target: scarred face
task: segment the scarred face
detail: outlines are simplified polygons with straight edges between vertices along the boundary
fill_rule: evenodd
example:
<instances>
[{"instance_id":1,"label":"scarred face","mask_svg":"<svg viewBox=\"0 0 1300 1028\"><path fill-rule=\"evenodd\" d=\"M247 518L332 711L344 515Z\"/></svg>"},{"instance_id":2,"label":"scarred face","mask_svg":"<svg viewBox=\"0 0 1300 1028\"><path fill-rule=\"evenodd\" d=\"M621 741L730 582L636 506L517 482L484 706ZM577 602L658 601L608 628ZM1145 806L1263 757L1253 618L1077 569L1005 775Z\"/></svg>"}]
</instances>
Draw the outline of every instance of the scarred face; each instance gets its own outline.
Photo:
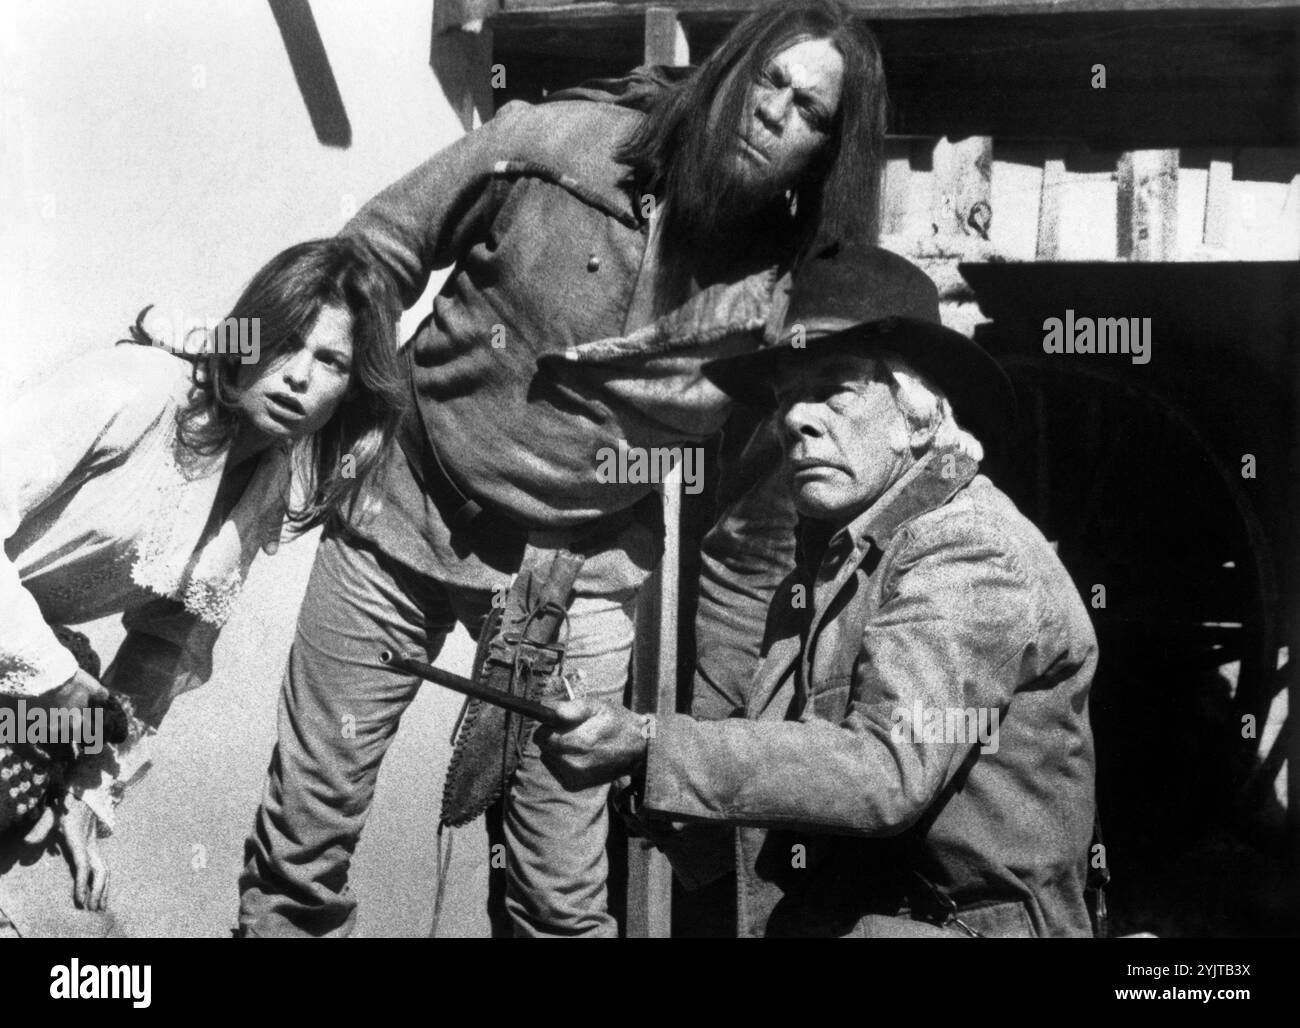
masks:
<instances>
[{"instance_id":1,"label":"scarred face","mask_svg":"<svg viewBox=\"0 0 1300 1028\"><path fill-rule=\"evenodd\" d=\"M740 183L757 198L775 196L795 186L819 151L828 144L840 103L844 64L843 57L829 40L809 38L782 49L766 61L748 92L740 125L737 129L733 169Z\"/></svg>"}]
</instances>

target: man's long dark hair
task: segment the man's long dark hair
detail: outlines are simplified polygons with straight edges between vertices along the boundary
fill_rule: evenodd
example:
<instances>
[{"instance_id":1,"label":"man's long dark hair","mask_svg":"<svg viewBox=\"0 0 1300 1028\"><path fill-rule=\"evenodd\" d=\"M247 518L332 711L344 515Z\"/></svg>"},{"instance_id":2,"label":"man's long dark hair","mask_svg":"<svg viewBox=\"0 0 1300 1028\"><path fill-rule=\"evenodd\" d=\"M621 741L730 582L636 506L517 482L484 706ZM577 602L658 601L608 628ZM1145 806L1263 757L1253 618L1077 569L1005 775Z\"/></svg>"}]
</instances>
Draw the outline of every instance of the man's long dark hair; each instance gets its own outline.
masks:
<instances>
[{"instance_id":1,"label":"man's long dark hair","mask_svg":"<svg viewBox=\"0 0 1300 1028\"><path fill-rule=\"evenodd\" d=\"M665 242L669 259L687 257L693 249L718 241L707 236L718 231L719 183L706 170L719 167L734 144L733 133L707 131L714 98L721 94L721 124L739 126L748 92L772 55L804 39L827 39L843 57L844 65L840 105L826 146L794 189L794 250L804 252L817 240L877 240L887 96L881 53L872 33L836 0L800 0L758 10L741 22L691 77L666 89L653 103L636 131L622 144L615 157L631 166L636 187L651 193L665 204Z\"/></svg>"}]
</instances>

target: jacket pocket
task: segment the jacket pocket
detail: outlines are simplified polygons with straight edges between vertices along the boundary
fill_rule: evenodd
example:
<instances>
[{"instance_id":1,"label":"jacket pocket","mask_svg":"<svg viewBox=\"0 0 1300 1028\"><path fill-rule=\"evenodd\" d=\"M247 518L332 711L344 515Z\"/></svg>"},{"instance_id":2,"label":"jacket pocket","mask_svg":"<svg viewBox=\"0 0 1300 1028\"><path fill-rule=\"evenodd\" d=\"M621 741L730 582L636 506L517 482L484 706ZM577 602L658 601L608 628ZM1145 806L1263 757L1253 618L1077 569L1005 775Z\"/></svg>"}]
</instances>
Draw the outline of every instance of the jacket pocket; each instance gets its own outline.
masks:
<instances>
[{"instance_id":1,"label":"jacket pocket","mask_svg":"<svg viewBox=\"0 0 1300 1028\"><path fill-rule=\"evenodd\" d=\"M851 681L851 674L832 678L814 692L811 699L811 713L817 718L839 724L847 714Z\"/></svg>"},{"instance_id":2,"label":"jacket pocket","mask_svg":"<svg viewBox=\"0 0 1300 1028\"><path fill-rule=\"evenodd\" d=\"M967 910L959 911L958 917L972 929L987 938L1036 938L1037 934L1024 904L1015 900Z\"/></svg>"}]
</instances>

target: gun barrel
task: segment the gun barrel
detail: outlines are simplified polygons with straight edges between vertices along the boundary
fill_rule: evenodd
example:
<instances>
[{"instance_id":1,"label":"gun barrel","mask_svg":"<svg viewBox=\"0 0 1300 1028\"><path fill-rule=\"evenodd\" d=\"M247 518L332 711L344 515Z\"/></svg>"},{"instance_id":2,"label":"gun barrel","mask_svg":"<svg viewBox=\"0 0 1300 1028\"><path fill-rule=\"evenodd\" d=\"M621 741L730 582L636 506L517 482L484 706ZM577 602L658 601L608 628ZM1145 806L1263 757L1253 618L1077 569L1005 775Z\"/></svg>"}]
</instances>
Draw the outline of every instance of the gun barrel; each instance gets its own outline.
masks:
<instances>
[{"instance_id":1,"label":"gun barrel","mask_svg":"<svg viewBox=\"0 0 1300 1028\"><path fill-rule=\"evenodd\" d=\"M481 685L469 679L437 668L425 662L397 654L385 649L379 655L380 662L395 669L404 671L426 680L521 715L551 727L563 727L564 723L557 716L552 708L535 701Z\"/></svg>"}]
</instances>

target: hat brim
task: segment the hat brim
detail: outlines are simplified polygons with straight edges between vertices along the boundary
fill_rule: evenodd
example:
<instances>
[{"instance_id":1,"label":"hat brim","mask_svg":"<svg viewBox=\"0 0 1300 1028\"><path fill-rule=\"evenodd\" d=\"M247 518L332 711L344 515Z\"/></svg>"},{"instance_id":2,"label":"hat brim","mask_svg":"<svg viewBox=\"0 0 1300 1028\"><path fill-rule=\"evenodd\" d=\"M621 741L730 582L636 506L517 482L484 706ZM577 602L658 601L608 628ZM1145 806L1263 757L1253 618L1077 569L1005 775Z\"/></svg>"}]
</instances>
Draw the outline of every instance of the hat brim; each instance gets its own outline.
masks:
<instances>
[{"instance_id":1,"label":"hat brim","mask_svg":"<svg viewBox=\"0 0 1300 1028\"><path fill-rule=\"evenodd\" d=\"M798 349L789 341L746 354L709 361L702 366L702 374L735 400L768 410L776 406L774 390L783 370L801 360L814 360L829 352L849 352L871 357L873 351L886 350L895 354L944 391L960 424L971 429L983 442L1007 432L1015 420L1015 393L1006 374L984 349L961 333L940 324L919 319L893 318L806 338Z\"/></svg>"}]
</instances>

